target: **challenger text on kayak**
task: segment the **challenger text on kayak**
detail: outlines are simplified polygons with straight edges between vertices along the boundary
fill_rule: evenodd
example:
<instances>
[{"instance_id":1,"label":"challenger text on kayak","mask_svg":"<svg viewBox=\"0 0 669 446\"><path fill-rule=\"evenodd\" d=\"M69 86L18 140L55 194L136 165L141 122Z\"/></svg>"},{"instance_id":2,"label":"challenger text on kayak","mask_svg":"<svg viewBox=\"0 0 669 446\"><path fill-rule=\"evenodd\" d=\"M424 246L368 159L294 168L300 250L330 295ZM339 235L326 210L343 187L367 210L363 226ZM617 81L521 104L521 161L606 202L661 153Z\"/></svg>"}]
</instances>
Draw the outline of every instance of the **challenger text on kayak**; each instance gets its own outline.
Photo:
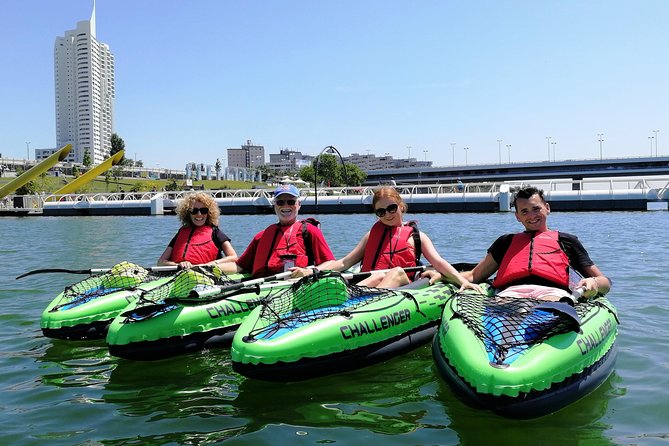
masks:
<instances>
[{"instance_id":1,"label":"challenger text on kayak","mask_svg":"<svg viewBox=\"0 0 669 446\"><path fill-rule=\"evenodd\" d=\"M339 328L344 339L349 339L385 330L394 326L402 324L410 320L411 315L409 310L404 309L391 314L382 316L377 319L373 319L370 321L363 321L351 324L344 325Z\"/></svg>"}]
</instances>

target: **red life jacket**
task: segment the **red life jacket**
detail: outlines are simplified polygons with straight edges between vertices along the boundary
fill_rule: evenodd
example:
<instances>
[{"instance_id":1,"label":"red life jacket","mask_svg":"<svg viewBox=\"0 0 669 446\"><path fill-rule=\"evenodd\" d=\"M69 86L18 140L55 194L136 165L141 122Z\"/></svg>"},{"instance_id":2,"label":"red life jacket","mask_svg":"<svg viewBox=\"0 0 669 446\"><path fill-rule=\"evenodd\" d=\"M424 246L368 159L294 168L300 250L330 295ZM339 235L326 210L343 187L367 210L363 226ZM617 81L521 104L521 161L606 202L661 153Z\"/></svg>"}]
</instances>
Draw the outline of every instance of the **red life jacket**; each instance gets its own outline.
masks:
<instances>
[{"instance_id":1,"label":"red life jacket","mask_svg":"<svg viewBox=\"0 0 669 446\"><path fill-rule=\"evenodd\" d=\"M397 227L391 227L378 220L372 227L366 244L361 267L361 272L399 267L405 268L419 265L421 255L420 234L414 221L409 222L405 225ZM413 246L408 242L412 238L415 240Z\"/></svg>"},{"instance_id":2,"label":"red life jacket","mask_svg":"<svg viewBox=\"0 0 669 446\"><path fill-rule=\"evenodd\" d=\"M548 231L537 233L530 233L526 232L515 234L509 247L502 260L493 284L494 288L502 288L518 280L535 276L551 281L561 288L568 289L569 280L568 269L570 261L558 242L558 231Z\"/></svg>"},{"instance_id":3,"label":"red life jacket","mask_svg":"<svg viewBox=\"0 0 669 446\"><path fill-rule=\"evenodd\" d=\"M283 226L275 224L265 229L258 243L256 253L253 262L252 277L260 277L283 272L284 265L280 256L289 254L296 255L295 262L295 267L306 267L312 264L314 256L311 247L311 238L306 225L310 223L318 227L320 223L312 218L308 218L303 221L296 221L292 226Z\"/></svg>"},{"instance_id":4,"label":"red life jacket","mask_svg":"<svg viewBox=\"0 0 669 446\"><path fill-rule=\"evenodd\" d=\"M219 258L220 249L215 242L213 236L215 228L209 225L204 225L200 226L185 226L181 228L177 234L170 259L171 261L176 262L188 261L194 264L204 264Z\"/></svg>"}]
</instances>

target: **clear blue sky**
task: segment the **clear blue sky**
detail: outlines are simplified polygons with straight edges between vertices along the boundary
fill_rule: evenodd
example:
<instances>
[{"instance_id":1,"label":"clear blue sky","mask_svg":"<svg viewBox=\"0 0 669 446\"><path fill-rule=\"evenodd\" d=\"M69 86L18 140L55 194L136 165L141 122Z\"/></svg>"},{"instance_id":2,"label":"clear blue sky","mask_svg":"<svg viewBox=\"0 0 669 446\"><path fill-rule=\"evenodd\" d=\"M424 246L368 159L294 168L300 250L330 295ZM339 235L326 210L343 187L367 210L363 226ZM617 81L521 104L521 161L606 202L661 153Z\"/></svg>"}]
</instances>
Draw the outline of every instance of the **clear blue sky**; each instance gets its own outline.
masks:
<instances>
[{"instance_id":1,"label":"clear blue sky","mask_svg":"<svg viewBox=\"0 0 669 446\"><path fill-rule=\"evenodd\" d=\"M436 165L452 165L451 142L455 142L455 164L465 164L465 146L469 164L498 163L500 138L504 163L511 144L511 161L547 160L550 135L558 159L599 158L598 132L604 133L604 157L650 156L653 130L658 130L659 155L669 155L669 0L492 1L298 0L97 0L97 40L109 44L116 60L115 131L125 140L127 156L143 160L146 166L181 168L189 161L211 163L248 139L265 147L267 153L289 148L313 155L332 144L343 154L370 153L433 160ZM93 0L0 0L0 128L0 151L4 156L25 157L27 140L31 149L55 146L53 47L55 38L90 17Z\"/></svg>"}]
</instances>

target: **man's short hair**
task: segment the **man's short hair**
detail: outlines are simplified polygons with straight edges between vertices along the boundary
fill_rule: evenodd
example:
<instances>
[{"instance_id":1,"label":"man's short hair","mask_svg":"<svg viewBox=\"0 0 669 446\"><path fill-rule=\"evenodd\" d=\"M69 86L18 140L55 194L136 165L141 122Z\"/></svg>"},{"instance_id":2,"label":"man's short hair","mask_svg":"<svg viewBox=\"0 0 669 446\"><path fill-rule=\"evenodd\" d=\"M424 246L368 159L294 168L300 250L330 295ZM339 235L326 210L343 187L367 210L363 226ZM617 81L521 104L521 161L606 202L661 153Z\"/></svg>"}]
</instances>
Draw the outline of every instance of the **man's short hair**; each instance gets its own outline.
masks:
<instances>
[{"instance_id":1,"label":"man's short hair","mask_svg":"<svg viewBox=\"0 0 669 446\"><path fill-rule=\"evenodd\" d=\"M544 193L542 189L537 188L533 186L528 186L520 189L515 193L513 201L513 206L515 209L517 199L528 199L533 195L537 194L544 203L546 202L544 198Z\"/></svg>"}]
</instances>

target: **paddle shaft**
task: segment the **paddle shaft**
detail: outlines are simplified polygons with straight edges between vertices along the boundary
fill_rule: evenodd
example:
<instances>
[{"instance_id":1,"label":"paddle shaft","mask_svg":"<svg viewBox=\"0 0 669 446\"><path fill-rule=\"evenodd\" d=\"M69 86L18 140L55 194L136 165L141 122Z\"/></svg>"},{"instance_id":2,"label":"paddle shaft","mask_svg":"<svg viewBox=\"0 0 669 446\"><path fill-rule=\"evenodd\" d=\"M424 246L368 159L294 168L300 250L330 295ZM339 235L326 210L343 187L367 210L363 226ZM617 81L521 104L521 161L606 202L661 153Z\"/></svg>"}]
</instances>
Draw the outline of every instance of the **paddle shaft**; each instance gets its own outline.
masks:
<instances>
[{"instance_id":1,"label":"paddle shaft","mask_svg":"<svg viewBox=\"0 0 669 446\"><path fill-rule=\"evenodd\" d=\"M196 290L191 290L189 297L192 298L203 298L228 292L250 287L267 282L272 281L279 280L290 277L293 271L287 271L271 276L243 281L228 285L212 287L200 291Z\"/></svg>"},{"instance_id":2,"label":"paddle shaft","mask_svg":"<svg viewBox=\"0 0 669 446\"><path fill-rule=\"evenodd\" d=\"M204 290L192 290L190 293L189 298L204 298L237 290L250 287L267 282L289 278L293 271L286 271L275 275L261 278L248 280L224 286L208 288ZM354 273L346 273L342 274L342 277L347 280L354 278L367 277L374 273L388 272L391 269L386 269L384 270L377 270L368 272ZM417 266L415 267L402 268L407 272L414 272L426 270L426 266Z\"/></svg>"},{"instance_id":3,"label":"paddle shaft","mask_svg":"<svg viewBox=\"0 0 669 446\"><path fill-rule=\"evenodd\" d=\"M585 287L580 287L573 290L571 296L567 297L562 297L559 302L564 302L569 304L573 306L574 305L580 300L582 296L585 291Z\"/></svg>"},{"instance_id":4,"label":"paddle shaft","mask_svg":"<svg viewBox=\"0 0 669 446\"><path fill-rule=\"evenodd\" d=\"M366 272L354 273L343 273L342 277L347 280L350 280L354 278L365 278L370 276L375 273L383 273L391 271L391 269L385 269L383 270L375 270ZM406 273L423 271L429 266L414 266L416 267L410 267L402 268Z\"/></svg>"},{"instance_id":5,"label":"paddle shaft","mask_svg":"<svg viewBox=\"0 0 669 446\"><path fill-rule=\"evenodd\" d=\"M36 274L53 273L85 274L98 274L110 272L112 268L90 269L75 270L71 269L49 268L47 269L40 269L27 272L16 277L15 279L19 279L28 276ZM156 272L160 272L175 271L179 268L176 266L159 266L157 267L151 267L143 268L149 271Z\"/></svg>"}]
</instances>

